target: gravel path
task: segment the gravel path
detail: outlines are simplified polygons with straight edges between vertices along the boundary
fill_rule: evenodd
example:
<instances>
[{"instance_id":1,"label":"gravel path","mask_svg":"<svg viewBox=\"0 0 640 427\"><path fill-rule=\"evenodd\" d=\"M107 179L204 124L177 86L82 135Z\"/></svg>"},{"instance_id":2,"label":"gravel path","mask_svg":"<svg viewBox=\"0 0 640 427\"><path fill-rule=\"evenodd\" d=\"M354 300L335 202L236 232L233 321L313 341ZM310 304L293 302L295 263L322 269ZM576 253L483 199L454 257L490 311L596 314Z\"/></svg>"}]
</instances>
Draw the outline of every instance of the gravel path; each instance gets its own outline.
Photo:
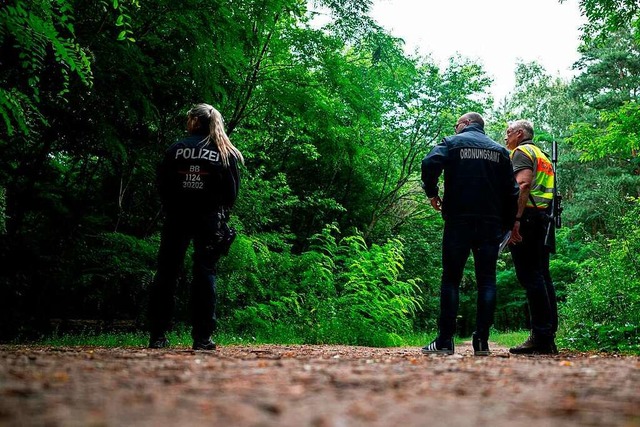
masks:
<instances>
[{"instance_id":1,"label":"gravel path","mask_svg":"<svg viewBox=\"0 0 640 427\"><path fill-rule=\"evenodd\" d=\"M0 426L157 426L164 425L196 426L203 425L232 426L311 426L318 427L373 426L640 426L640 358L595 354L562 353L556 356L510 356L505 348L494 348L491 357L474 357L468 343L457 348L454 356L423 356L418 348L377 348L342 346L227 346L212 352L196 352L184 349L152 350L137 348L50 348L19 346L0 346Z\"/></svg>"}]
</instances>

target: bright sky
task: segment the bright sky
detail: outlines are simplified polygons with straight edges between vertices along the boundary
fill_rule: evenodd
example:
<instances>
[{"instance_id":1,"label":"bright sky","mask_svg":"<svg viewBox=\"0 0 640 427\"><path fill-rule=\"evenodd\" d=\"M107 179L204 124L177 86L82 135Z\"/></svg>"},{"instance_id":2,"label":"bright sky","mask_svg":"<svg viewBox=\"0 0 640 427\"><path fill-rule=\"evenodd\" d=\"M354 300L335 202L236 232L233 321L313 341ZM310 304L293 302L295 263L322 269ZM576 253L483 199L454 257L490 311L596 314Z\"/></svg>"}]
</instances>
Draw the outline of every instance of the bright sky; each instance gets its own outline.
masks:
<instances>
[{"instance_id":1,"label":"bright sky","mask_svg":"<svg viewBox=\"0 0 640 427\"><path fill-rule=\"evenodd\" d=\"M489 0L483 1L461 0L375 0L370 16L393 35L405 39L406 53L412 53L417 49L420 54L430 54L442 66L446 66L449 58L457 52L463 56L477 60L494 80L492 88L494 99L498 102L512 90L515 84L514 71L518 59L528 62L536 59L550 74L569 78L575 74L571 69L572 64L578 59L577 48L579 44L580 28L586 21L580 14L577 0L568 0L561 4L556 0Z\"/></svg>"}]
</instances>

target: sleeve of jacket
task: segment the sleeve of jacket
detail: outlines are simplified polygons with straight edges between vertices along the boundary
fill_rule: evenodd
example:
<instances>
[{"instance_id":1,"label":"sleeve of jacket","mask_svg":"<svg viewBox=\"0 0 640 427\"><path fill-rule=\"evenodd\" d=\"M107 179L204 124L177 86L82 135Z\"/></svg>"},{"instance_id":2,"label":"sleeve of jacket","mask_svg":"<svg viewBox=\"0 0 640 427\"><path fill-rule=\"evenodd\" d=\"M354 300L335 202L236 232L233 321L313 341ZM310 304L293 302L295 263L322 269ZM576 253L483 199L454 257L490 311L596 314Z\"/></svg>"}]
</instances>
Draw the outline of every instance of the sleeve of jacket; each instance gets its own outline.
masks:
<instances>
[{"instance_id":1,"label":"sleeve of jacket","mask_svg":"<svg viewBox=\"0 0 640 427\"><path fill-rule=\"evenodd\" d=\"M512 163L507 154L503 167L504 182L503 195L503 215L502 222L505 229L509 230L513 227L518 209L519 187L515 178Z\"/></svg>"},{"instance_id":2,"label":"sleeve of jacket","mask_svg":"<svg viewBox=\"0 0 640 427\"><path fill-rule=\"evenodd\" d=\"M427 197L431 198L438 195L438 180L443 171L445 165L449 155L446 140L445 138L439 144L432 148L430 152L422 161L421 170L422 186L426 193Z\"/></svg>"},{"instance_id":3,"label":"sleeve of jacket","mask_svg":"<svg viewBox=\"0 0 640 427\"><path fill-rule=\"evenodd\" d=\"M224 169L224 183L223 183L225 194L224 198L225 202L226 208L231 209L234 205L238 195L240 187L240 178L237 159L235 157L231 156L229 160L229 167Z\"/></svg>"}]
</instances>

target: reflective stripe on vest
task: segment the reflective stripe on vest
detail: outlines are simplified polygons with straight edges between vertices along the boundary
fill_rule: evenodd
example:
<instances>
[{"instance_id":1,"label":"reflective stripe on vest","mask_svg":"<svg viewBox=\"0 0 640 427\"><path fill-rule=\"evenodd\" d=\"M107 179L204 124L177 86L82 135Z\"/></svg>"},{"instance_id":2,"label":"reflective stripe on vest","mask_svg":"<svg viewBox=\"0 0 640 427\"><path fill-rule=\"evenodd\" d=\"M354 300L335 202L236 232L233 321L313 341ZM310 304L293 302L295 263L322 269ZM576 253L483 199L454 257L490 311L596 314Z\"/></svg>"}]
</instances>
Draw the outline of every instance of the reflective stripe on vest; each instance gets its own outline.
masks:
<instances>
[{"instance_id":1,"label":"reflective stripe on vest","mask_svg":"<svg viewBox=\"0 0 640 427\"><path fill-rule=\"evenodd\" d=\"M532 144L525 144L517 147L510 153L511 159L517 149L519 150L530 158L534 166L533 182L531 188L530 194L535 202L535 207L530 198L527 202L526 207L531 208L546 209L550 204L553 198L554 176L553 168L551 163L544 153L536 146Z\"/></svg>"}]
</instances>

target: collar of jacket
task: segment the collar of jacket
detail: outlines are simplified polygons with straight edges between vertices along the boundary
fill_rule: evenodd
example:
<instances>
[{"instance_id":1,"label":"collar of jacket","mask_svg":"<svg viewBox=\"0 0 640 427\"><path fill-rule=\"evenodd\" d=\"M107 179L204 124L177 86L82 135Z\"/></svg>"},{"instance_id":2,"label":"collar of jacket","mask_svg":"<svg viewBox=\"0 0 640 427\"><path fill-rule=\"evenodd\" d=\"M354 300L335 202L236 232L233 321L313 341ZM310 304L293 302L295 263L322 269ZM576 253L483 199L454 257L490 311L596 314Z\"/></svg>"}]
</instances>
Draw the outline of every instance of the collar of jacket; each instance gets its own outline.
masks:
<instances>
[{"instance_id":1,"label":"collar of jacket","mask_svg":"<svg viewBox=\"0 0 640 427\"><path fill-rule=\"evenodd\" d=\"M531 144L535 145L533 141L530 139L526 139L528 140L524 140L519 143L518 146L529 144Z\"/></svg>"},{"instance_id":2,"label":"collar of jacket","mask_svg":"<svg viewBox=\"0 0 640 427\"><path fill-rule=\"evenodd\" d=\"M475 123L471 123L462 130L457 134L459 135L466 132L472 131L479 132L483 134L485 134L484 130L479 124Z\"/></svg>"}]
</instances>

